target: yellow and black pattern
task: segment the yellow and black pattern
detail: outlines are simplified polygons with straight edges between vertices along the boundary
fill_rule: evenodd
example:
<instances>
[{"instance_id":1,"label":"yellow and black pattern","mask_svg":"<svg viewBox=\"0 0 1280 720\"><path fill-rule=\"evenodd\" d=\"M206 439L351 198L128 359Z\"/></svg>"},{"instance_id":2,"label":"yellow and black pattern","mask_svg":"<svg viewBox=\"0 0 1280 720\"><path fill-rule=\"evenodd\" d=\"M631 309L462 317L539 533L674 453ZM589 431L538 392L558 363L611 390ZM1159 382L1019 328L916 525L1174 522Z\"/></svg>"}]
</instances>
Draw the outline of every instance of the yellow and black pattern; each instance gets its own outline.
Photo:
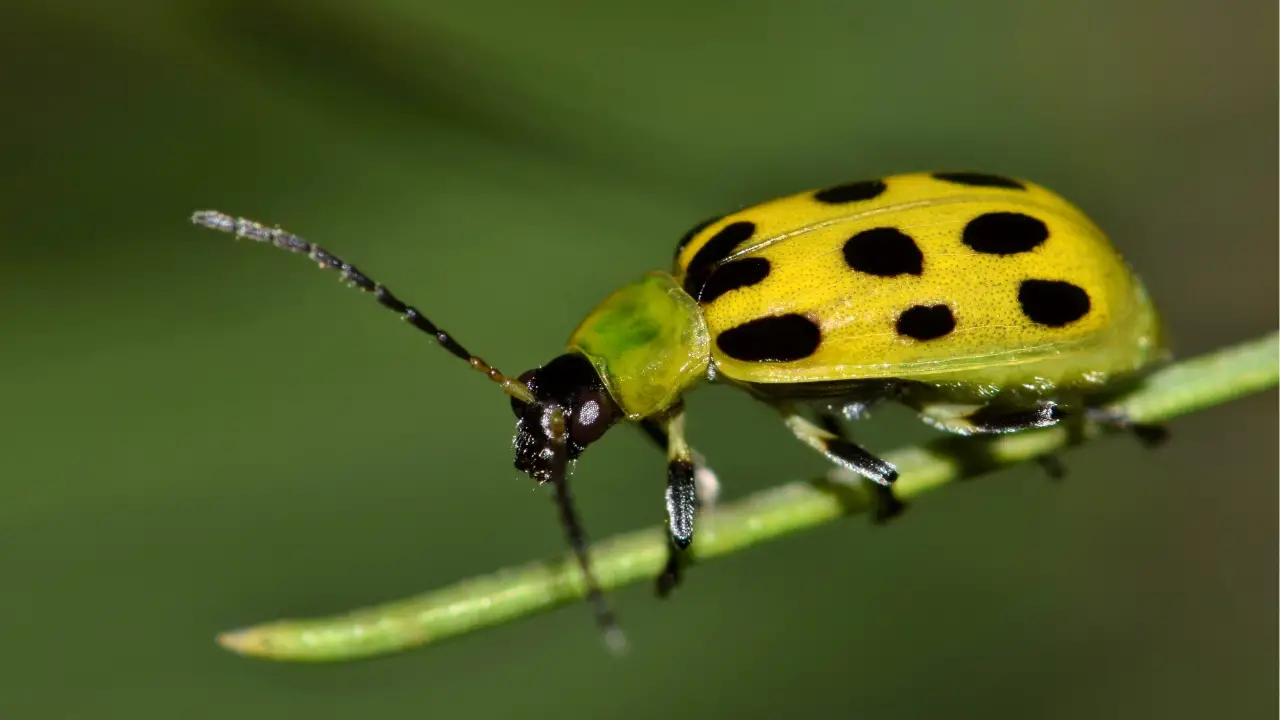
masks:
<instances>
[{"instance_id":1,"label":"yellow and black pattern","mask_svg":"<svg viewBox=\"0 0 1280 720\"><path fill-rule=\"evenodd\" d=\"M712 337L713 358L723 375L750 383L786 383L866 378L982 375L981 368L1005 367L989 377L992 383L1031 377L1040 371L1065 381L1062 358L1074 356L1100 374L1141 364L1139 350L1152 342L1157 324L1140 285L1103 233L1080 211L1050 190L1024 181L975 173L915 173L845 184L773 200L709 222L689 233L676 253L677 272L685 290L700 303Z\"/></svg>"}]
</instances>

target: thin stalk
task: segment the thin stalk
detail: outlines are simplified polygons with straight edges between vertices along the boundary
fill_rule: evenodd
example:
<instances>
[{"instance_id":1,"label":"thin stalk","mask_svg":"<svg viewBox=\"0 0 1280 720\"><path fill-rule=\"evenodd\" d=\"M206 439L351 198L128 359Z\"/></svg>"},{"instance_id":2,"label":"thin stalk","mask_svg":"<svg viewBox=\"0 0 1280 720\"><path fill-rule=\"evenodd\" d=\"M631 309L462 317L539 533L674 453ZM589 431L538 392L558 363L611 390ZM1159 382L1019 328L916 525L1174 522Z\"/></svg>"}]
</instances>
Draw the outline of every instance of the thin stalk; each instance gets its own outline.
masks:
<instances>
[{"instance_id":1,"label":"thin stalk","mask_svg":"<svg viewBox=\"0 0 1280 720\"><path fill-rule=\"evenodd\" d=\"M378 605L327 618L279 621L221 634L217 642L236 653L284 661L344 661L399 652L503 623L581 599L586 592L579 567L568 556L505 569L403 600ZM720 506L701 521L692 551L699 563L871 509L871 498L861 481L841 471L834 470L822 479L781 485ZM1112 406L1138 422L1161 422L1275 387L1280 370L1276 332L1259 339L1167 366ZM894 492L905 501L944 485L1056 452L1106 432L1091 424L1075 434L1059 428L994 437L947 437L927 445L904 448L884 456L901 470ZM657 527L618 536L592 547L593 562L601 588L611 589L640 581L651 581L664 565L666 549L664 529Z\"/></svg>"}]
</instances>

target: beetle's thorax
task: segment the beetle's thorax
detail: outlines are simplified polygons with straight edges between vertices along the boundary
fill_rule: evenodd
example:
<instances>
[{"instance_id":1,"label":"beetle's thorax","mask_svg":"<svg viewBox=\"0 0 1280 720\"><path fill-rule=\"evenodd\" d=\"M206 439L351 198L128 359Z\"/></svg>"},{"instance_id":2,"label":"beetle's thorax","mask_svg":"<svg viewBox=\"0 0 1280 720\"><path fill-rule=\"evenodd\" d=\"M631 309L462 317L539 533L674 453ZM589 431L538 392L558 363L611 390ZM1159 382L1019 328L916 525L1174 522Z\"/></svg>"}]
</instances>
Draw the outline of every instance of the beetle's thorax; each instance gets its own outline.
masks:
<instances>
[{"instance_id":1,"label":"beetle's thorax","mask_svg":"<svg viewBox=\"0 0 1280 720\"><path fill-rule=\"evenodd\" d=\"M611 294L587 316L573 333L569 342L569 352L579 354L588 361L624 416L630 420L638 420L670 408L685 391L703 379L711 360L709 335L706 322L698 305L671 275L663 272L651 272Z\"/></svg>"},{"instance_id":2,"label":"beetle's thorax","mask_svg":"<svg viewBox=\"0 0 1280 720\"><path fill-rule=\"evenodd\" d=\"M600 438L604 432L621 418L622 414L590 362L579 353L565 353L539 368L524 373L520 378L536 398L534 404L512 399L512 406L517 422L514 442L516 467L540 482L550 481L558 463L574 459L591 443ZM558 457L553 435L553 415L558 409L564 424L563 457Z\"/></svg>"}]
</instances>

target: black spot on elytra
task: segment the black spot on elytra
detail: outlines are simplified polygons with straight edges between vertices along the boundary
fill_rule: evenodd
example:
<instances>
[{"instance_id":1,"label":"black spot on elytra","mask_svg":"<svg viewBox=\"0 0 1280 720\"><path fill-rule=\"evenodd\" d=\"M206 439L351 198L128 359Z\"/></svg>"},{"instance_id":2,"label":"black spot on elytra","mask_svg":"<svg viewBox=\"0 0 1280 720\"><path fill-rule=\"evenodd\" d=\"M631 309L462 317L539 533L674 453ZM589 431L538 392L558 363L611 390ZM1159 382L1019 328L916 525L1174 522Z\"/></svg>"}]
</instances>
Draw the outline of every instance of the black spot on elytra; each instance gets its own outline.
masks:
<instances>
[{"instance_id":1,"label":"black spot on elytra","mask_svg":"<svg viewBox=\"0 0 1280 720\"><path fill-rule=\"evenodd\" d=\"M825 204L841 204L864 201L873 199L884 193L887 185L881 180L871 180L848 183L825 188L814 193L814 199Z\"/></svg>"},{"instance_id":2,"label":"black spot on elytra","mask_svg":"<svg viewBox=\"0 0 1280 720\"><path fill-rule=\"evenodd\" d=\"M685 233L679 241L676 248L675 253L677 257L699 233L723 217L717 216L705 220L699 223Z\"/></svg>"},{"instance_id":3,"label":"black spot on elytra","mask_svg":"<svg viewBox=\"0 0 1280 720\"><path fill-rule=\"evenodd\" d=\"M936 179L956 184L980 187L992 187L1021 190L1027 189L1023 184L1015 180L997 175L972 172L940 172L931 174Z\"/></svg>"},{"instance_id":4,"label":"black spot on elytra","mask_svg":"<svg viewBox=\"0 0 1280 720\"><path fill-rule=\"evenodd\" d=\"M921 341L934 340L948 335L955 329L956 321L950 308L945 305L915 305L902 312L897 319L895 329L899 335Z\"/></svg>"},{"instance_id":5,"label":"black spot on elytra","mask_svg":"<svg viewBox=\"0 0 1280 720\"><path fill-rule=\"evenodd\" d=\"M701 303L708 304L730 291L759 283L767 277L770 271L770 263L766 258L751 257L733 261L717 266L694 298Z\"/></svg>"},{"instance_id":6,"label":"black spot on elytra","mask_svg":"<svg viewBox=\"0 0 1280 720\"><path fill-rule=\"evenodd\" d=\"M753 222L739 221L728 224L707 240L690 261L686 269L683 287L692 297L697 297L717 264L730 254L741 243L749 239L755 233L756 227Z\"/></svg>"},{"instance_id":7,"label":"black spot on elytra","mask_svg":"<svg viewBox=\"0 0 1280 720\"><path fill-rule=\"evenodd\" d=\"M759 318L737 326L719 334L716 340L718 348L725 354L738 360L750 362L785 362L798 360L811 356L821 344L821 330L815 322L799 313Z\"/></svg>"},{"instance_id":8,"label":"black spot on elytra","mask_svg":"<svg viewBox=\"0 0 1280 720\"><path fill-rule=\"evenodd\" d=\"M1046 241L1049 235L1048 227L1043 221L1025 214L1013 212L992 212L977 216L964 227L962 234L962 242L970 248L980 253L997 255L1010 255L1032 251Z\"/></svg>"},{"instance_id":9,"label":"black spot on elytra","mask_svg":"<svg viewBox=\"0 0 1280 720\"><path fill-rule=\"evenodd\" d=\"M1066 281L1029 279L1022 282L1019 287L1018 298L1022 311L1029 319L1038 324L1050 327L1063 327L1082 318L1088 314L1091 308L1091 303L1088 293L1080 287Z\"/></svg>"},{"instance_id":10,"label":"black spot on elytra","mask_svg":"<svg viewBox=\"0 0 1280 720\"><path fill-rule=\"evenodd\" d=\"M923 255L912 238L896 228L882 227L859 232L846 241L843 247L844 260L850 268L856 271L880 277L893 277L906 274L921 276L923 269Z\"/></svg>"}]
</instances>

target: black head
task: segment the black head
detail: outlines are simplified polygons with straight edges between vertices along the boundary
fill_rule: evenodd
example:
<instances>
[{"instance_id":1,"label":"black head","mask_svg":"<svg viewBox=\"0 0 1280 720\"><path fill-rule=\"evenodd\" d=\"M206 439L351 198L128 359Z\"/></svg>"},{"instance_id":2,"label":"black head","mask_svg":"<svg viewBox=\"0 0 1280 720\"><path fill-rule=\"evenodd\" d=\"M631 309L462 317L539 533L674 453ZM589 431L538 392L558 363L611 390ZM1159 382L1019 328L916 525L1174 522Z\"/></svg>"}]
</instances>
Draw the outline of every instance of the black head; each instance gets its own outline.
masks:
<instances>
[{"instance_id":1,"label":"black head","mask_svg":"<svg viewBox=\"0 0 1280 720\"><path fill-rule=\"evenodd\" d=\"M607 390L591 363L579 353L569 353L557 357L542 367L522 374L519 379L534 395L535 403L526 403L513 398L511 402L517 421L515 441L515 467L540 482L548 482L559 464L577 458L588 445L601 437L606 430L622 418L622 412ZM561 412L565 427L564 458L557 458L557 446L552 439L553 414L557 409Z\"/></svg>"}]
</instances>

